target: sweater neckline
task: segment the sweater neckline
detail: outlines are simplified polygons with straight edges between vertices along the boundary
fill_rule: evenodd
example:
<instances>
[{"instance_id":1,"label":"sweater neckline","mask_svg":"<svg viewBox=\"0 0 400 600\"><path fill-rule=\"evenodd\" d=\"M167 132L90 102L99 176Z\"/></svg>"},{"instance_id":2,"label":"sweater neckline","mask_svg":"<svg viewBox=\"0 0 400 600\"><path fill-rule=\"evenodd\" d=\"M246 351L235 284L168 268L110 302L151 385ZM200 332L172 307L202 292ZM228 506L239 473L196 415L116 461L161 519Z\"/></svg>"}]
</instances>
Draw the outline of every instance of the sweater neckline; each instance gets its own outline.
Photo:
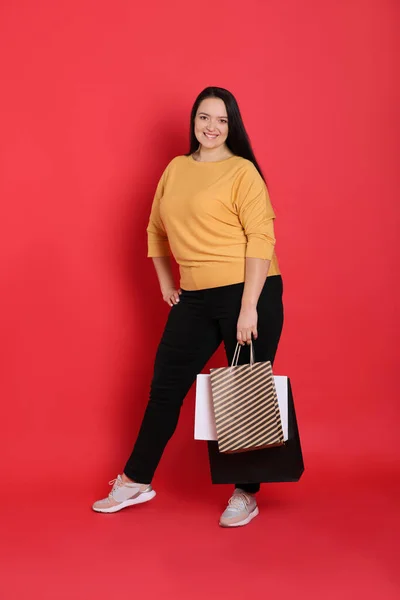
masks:
<instances>
[{"instance_id":1,"label":"sweater neckline","mask_svg":"<svg viewBox=\"0 0 400 600\"><path fill-rule=\"evenodd\" d=\"M212 165L224 163L238 157L237 155L233 155L227 158L217 161L198 161L194 158L192 154L190 154L188 158L189 158L193 163L200 164L206 165L204 164Z\"/></svg>"}]
</instances>

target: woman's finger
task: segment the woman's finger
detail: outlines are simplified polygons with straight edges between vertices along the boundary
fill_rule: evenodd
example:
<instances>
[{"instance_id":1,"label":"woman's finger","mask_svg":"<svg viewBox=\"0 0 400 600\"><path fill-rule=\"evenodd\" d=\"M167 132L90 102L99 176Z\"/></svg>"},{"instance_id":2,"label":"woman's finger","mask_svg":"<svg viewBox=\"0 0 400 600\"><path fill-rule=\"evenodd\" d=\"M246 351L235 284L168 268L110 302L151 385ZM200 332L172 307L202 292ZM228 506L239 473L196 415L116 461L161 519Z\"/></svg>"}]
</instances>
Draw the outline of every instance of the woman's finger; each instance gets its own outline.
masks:
<instances>
[{"instance_id":1,"label":"woman's finger","mask_svg":"<svg viewBox=\"0 0 400 600\"><path fill-rule=\"evenodd\" d=\"M253 330L253 338L256 340L258 337L258 332L256 327L254 327Z\"/></svg>"},{"instance_id":2,"label":"woman's finger","mask_svg":"<svg viewBox=\"0 0 400 600\"><path fill-rule=\"evenodd\" d=\"M179 303L180 299L179 298L179 294L177 291L174 295L174 297L175 303Z\"/></svg>"},{"instance_id":3,"label":"woman's finger","mask_svg":"<svg viewBox=\"0 0 400 600\"><path fill-rule=\"evenodd\" d=\"M243 346L244 344L242 337L242 332L243 331L239 330L237 332L237 340L239 344Z\"/></svg>"},{"instance_id":4,"label":"woman's finger","mask_svg":"<svg viewBox=\"0 0 400 600\"><path fill-rule=\"evenodd\" d=\"M251 338L252 334L252 330L251 329L247 329L246 332L246 343L249 345L251 343L252 337Z\"/></svg>"}]
</instances>

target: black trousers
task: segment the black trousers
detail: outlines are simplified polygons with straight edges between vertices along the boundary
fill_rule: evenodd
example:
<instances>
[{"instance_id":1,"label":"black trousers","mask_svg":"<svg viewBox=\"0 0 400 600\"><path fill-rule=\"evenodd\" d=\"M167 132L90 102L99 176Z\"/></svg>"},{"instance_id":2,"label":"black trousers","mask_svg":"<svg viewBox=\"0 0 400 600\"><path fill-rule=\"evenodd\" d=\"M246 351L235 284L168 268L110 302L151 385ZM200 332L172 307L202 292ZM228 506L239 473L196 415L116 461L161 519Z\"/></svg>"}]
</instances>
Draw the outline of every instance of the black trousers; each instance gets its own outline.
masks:
<instances>
[{"instance_id":1,"label":"black trousers","mask_svg":"<svg viewBox=\"0 0 400 600\"><path fill-rule=\"evenodd\" d=\"M156 356L149 401L135 446L124 470L128 477L140 483L150 483L166 446L176 428L182 404L197 376L223 341L228 364L232 361L237 342L236 334L244 283L196 291L182 291L179 304L172 306ZM257 362L274 360L283 326L282 279L279 274L267 278L258 302L258 339L254 341L255 358ZM249 346L241 348L239 364L249 363ZM260 485L239 484L235 485L250 493L258 492Z\"/></svg>"}]
</instances>

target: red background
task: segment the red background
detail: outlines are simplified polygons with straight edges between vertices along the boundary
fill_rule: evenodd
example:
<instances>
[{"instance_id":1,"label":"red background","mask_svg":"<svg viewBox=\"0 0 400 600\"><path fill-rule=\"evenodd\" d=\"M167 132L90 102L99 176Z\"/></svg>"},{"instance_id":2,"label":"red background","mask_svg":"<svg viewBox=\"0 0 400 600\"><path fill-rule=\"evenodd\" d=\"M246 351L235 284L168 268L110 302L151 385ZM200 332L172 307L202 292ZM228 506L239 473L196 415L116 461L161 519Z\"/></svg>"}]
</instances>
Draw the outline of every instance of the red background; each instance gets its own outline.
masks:
<instances>
[{"instance_id":1,"label":"red background","mask_svg":"<svg viewBox=\"0 0 400 600\"><path fill-rule=\"evenodd\" d=\"M32 525L35 506L38 528L47 527L50 506L53 530L60 514L72 514L82 528L89 526L99 548L107 548L106 536L124 536L122 527L137 527L136 516L113 518L122 528L98 532L102 518L87 511L92 501L106 492L106 483L120 471L134 441L147 400L154 355L169 307L163 305L150 261L146 257L146 225L157 180L170 158L188 150L189 111L197 93L207 85L227 86L237 97L257 156L266 175L276 213L277 251L284 279L286 322L274 371L292 378L307 471L299 486L271 486L260 498L275 497L275 517L279 523L281 505L294 512L291 527L305 520L295 512L298 505L308 514L333 498L335 502L320 522L352 520L366 497L373 497L364 526L369 529L372 516L388 514L395 505L399 467L398 428L399 409L395 370L398 354L397 281L399 90L395 61L399 48L399 4L395 1L234 0L149 2L75 0L61 3L15 0L0 7L1 98L0 264L1 396L0 450L2 458L3 512L9 536L4 547L6 598L24 597L23 584L14 580L14 569L38 557L30 590L40 583L49 555L35 552L28 542L42 537ZM189 394L177 433L168 448L153 484L161 495L147 512L152 523L169 510L176 528L187 508L186 524L196 544L197 513L189 513L194 502L208 507L202 518L214 521L230 490L210 485L205 444L193 441L193 393ZM375 545L388 552L374 581L395 597L392 521L373 527ZM158 572L165 591L177 593L172 581L183 574L169 565L164 574L160 562L147 563L143 557L140 572ZM224 587L230 598L268 582L255 572L251 578L256 587ZM185 598L197 598L189 580L179 580ZM266 517L263 537L280 537ZM90 580L81 575L82 597L89 598ZM353 489L353 510L339 503ZM112 583L113 570L101 585L104 593ZM330 596L314 582L315 597ZM310 564L321 554L318 544L309 556ZM66 575L51 565L54 581ZM371 571L370 556L359 572ZM311 534L296 537L299 548ZM216 554L229 552L223 541ZM69 564L57 545L61 564ZM93 556L92 546L84 549L85 556ZM179 534L162 530L167 539ZM362 521L354 534L365 532ZM76 564L68 573L81 572ZM221 365L221 353L212 362Z\"/></svg>"}]
</instances>

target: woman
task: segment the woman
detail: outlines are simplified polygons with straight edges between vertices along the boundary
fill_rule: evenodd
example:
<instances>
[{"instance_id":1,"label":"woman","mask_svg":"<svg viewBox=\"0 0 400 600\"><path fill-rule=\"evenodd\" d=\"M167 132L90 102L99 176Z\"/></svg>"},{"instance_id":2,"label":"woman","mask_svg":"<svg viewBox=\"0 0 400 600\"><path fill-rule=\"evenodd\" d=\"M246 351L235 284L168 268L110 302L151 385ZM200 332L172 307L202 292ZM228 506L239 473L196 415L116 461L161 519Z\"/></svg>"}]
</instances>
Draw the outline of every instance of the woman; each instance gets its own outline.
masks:
<instances>
[{"instance_id":1,"label":"woman","mask_svg":"<svg viewBox=\"0 0 400 600\"><path fill-rule=\"evenodd\" d=\"M151 482L166 445L175 431L182 403L193 382L220 344L224 342L227 358L231 363L237 342L244 346L253 340L257 361L274 360L283 324L282 281L274 249L275 242L273 224L275 217L261 171L254 156L235 97L225 89L211 87L205 89L196 100L191 113L191 141L189 154L173 159L163 174L157 188L148 225L148 256L152 258L157 274L163 299L172 308L157 352L149 401L135 446L122 474L110 483L114 485L108 497L95 503L92 508L98 512L108 513L151 500L155 495ZM261 486L238 484L219 523L224 527L235 527L247 524L259 513L255 495ZM180 268L180 288L176 287L171 270L170 257L171 251ZM240 353L240 363L249 362L248 348Z\"/></svg>"}]
</instances>

